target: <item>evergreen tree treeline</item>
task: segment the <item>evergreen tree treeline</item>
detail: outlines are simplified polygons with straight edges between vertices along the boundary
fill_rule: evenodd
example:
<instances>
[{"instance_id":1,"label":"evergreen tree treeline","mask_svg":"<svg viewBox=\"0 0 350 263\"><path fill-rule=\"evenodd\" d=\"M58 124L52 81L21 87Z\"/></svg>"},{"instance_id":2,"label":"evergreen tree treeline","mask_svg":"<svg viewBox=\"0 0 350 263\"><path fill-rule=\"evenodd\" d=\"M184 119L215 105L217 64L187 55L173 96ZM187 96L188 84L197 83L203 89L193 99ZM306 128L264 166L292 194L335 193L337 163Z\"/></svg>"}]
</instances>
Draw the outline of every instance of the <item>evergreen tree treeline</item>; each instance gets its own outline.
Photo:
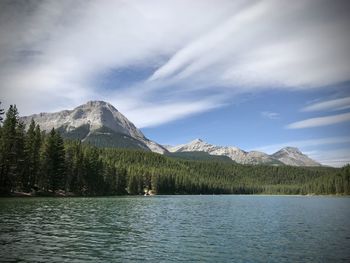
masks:
<instances>
[{"instance_id":1,"label":"evergreen tree treeline","mask_svg":"<svg viewBox=\"0 0 350 263\"><path fill-rule=\"evenodd\" d=\"M300 167L280 166L244 165L215 161L193 161L176 159L149 152L118 149L112 148L98 148L76 141L64 141L58 132L54 129L47 133L41 131L39 126L32 120L27 130L19 118L19 114L15 105L11 105L0 127L0 194L7 195L13 192L34 192L38 194L70 193L77 195L110 195L141 194L147 189L159 194L314 194L350 194L350 166L348 165L340 169L325 167Z\"/></svg>"},{"instance_id":2,"label":"evergreen tree treeline","mask_svg":"<svg viewBox=\"0 0 350 263\"><path fill-rule=\"evenodd\" d=\"M2 123L3 119L4 109L1 108L1 101L0 104L0 123Z\"/></svg>"}]
</instances>

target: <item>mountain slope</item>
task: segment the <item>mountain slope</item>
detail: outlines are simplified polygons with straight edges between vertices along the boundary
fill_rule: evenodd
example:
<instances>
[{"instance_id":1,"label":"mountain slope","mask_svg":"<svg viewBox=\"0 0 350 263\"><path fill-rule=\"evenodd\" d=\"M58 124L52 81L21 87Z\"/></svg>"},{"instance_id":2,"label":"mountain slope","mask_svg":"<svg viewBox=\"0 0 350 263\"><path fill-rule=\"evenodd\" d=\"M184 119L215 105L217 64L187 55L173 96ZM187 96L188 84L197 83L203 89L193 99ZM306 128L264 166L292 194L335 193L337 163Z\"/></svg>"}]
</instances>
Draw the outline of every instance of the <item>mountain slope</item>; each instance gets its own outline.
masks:
<instances>
[{"instance_id":1,"label":"mountain slope","mask_svg":"<svg viewBox=\"0 0 350 263\"><path fill-rule=\"evenodd\" d=\"M20 118L28 128L31 118L40 125L41 129L48 131L55 127L65 138L72 139L77 139L101 147L112 147L138 149L160 153L162 154L167 153L171 156L187 159L217 159L221 157L227 157L236 162L242 164L286 165L299 166L322 166L295 148L291 147L286 147L271 155L257 151L246 152L236 147L212 145L199 139L194 140L188 143L172 147L159 145L145 137L141 131L112 105L103 101L90 101L85 104L79 106L72 110L66 110L54 113L42 113ZM209 153L207 155L202 153Z\"/></svg>"},{"instance_id":2,"label":"mountain slope","mask_svg":"<svg viewBox=\"0 0 350 263\"><path fill-rule=\"evenodd\" d=\"M275 159L264 153L255 151L253 152L246 152L236 147L220 146L213 145L205 142L200 139L196 139L188 143L173 147L167 148L171 152L188 152L199 151L206 152L212 155L217 155L226 156L230 158L234 161L238 163L245 164L282 164L281 162Z\"/></svg>"},{"instance_id":3,"label":"mountain slope","mask_svg":"<svg viewBox=\"0 0 350 263\"><path fill-rule=\"evenodd\" d=\"M191 152L169 152L164 155L174 158L186 160L206 161L215 161L229 163L234 163L232 159L227 156L221 155L212 155L206 152L200 151L195 151Z\"/></svg>"},{"instance_id":4,"label":"mountain slope","mask_svg":"<svg viewBox=\"0 0 350 263\"><path fill-rule=\"evenodd\" d=\"M230 158L234 161L238 163L245 164L254 164L277 165L307 166L320 166L320 164L314 161L305 155L301 153L298 149L290 147L284 148L272 155L257 151L253 151L247 152L240 149L236 147L222 146L218 146L210 144L205 142L200 139L195 139L189 143L167 148L169 152L177 153L182 152L206 152L212 155L217 155L226 156Z\"/></svg>"},{"instance_id":5,"label":"mountain slope","mask_svg":"<svg viewBox=\"0 0 350 263\"><path fill-rule=\"evenodd\" d=\"M168 151L164 147L146 138L138 128L123 115L112 105L103 101L90 101L85 104L79 106L72 110L66 110L54 113L42 113L20 118L27 126L32 119L39 124L42 130L48 131L54 128L59 130L64 137L74 139L79 139L85 142L89 142L97 146L110 147L133 148L138 149L149 150L154 152L163 153Z\"/></svg>"},{"instance_id":6,"label":"mountain slope","mask_svg":"<svg viewBox=\"0 0 350 263\"><path fill-rule=\"evenodd\" d=\"M270 156L284 163L285 164L295 166L319 166L321 165L317 162L313 160L306 155L304 154L298 149L294 147L285 147Z\"/></svg>"}]
</instances>

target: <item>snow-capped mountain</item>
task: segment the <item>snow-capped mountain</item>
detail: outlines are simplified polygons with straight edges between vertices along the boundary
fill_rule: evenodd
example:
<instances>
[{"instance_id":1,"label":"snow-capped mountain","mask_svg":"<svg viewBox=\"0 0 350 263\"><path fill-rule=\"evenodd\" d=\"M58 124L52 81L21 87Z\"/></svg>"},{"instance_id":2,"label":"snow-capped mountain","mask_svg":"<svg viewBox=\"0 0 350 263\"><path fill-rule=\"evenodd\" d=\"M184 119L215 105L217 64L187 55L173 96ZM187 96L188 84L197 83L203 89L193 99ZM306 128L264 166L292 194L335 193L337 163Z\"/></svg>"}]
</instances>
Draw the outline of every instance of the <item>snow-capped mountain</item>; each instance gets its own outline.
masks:
<instances>
[{"instance_id":1,"label":"snow-capped mountain","mask_svg":"<svg viewBox=\"0 0 350 263\"><path fill-rule=\"evenodd\" d=\"M54 128L59 130L65 137L78 139L102 146L133 148L148 150L159 153L168 152L164 147L146 138L141 131L112 105L103 101L90 101L85 104L79 106L72 110L66 110L54 113L42 113L24 117L21 118L27 126L32 119L39 124L42 130L48 131Z\"/></svg>"},{"instance_id":2,"label":"snow-capped mountain","mask_svg":"<svg viewBox=\"0 0 350 263\"><path fill-rule=\"evenodd\" d=\"M222 155L227 156L237 163L246 164L259 164L280 165L284 164L288 165L299 166L319 166L321 165L300 152L297 148L288 147L282 149L274 154L270 155L262 152L257 151L253 151L247 152L240 149L236 147L222 146L218 146L210 144L199 139L195 139L189 143L172 147L167 147L169 152L206 152L212 155Z\"/></svg>"}]
</instances>

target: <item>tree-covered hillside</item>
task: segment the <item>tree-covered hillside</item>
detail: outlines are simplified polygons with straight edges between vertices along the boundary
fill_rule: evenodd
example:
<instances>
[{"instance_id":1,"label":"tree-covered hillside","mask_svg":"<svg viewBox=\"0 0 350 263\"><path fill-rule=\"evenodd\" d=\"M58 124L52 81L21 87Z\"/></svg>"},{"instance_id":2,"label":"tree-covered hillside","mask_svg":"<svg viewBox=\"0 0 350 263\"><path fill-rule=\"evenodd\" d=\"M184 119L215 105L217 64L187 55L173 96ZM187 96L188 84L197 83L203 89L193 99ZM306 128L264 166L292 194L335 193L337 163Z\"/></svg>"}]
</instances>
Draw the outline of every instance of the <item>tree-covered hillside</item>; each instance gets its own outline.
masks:
<instances>
[{"instance_id":1,"label":"tree-covered hillside","mask_svg":"<svg viewBox=\"0 0 350 263\"><path fill-rule=\"evenodd\" d=\"M62 137L59 132L53 129L47 134L41 131L39 126L32 121L27 130L19 120L19 116L16 106L11 106L0 128L0 191L2 195L8 195L14 192L33 192L37 194L70 193L77 195L108 195L141 194L146 190L161 194L332 194L350 194L350 165L340 169L325 167L305 167L246 165L240 165L220 159L196 160L186 160L144 151L110 148L97 148L79 141L69 140L63 141ZM196 154L184 158L205 158Z\"/></svg>"},{"instance_id":2,"label":"tree-covered hillside","mask_svg":"<svg viewBox=\"0 0 350 263\"><path fill-rule=\"evenodd\" d=\"M232 159L227 156L221 155L212 155L206 152L196 151L192 151L194 152L171 152L165 153L165 155L171 157L184 160L188 160L207 161L218 161L231 163L235 163Z\"/></svg>"}]
</instances>

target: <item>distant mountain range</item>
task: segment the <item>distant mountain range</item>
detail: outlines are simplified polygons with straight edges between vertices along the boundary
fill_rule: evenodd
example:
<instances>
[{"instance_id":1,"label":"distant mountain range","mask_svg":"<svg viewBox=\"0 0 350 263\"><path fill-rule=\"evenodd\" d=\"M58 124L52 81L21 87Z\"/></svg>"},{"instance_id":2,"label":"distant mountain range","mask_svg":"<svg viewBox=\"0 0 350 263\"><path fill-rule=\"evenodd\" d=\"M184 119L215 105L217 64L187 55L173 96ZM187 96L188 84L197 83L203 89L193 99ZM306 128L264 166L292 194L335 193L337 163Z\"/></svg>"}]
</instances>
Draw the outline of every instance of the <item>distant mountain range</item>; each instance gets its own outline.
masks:
<instances>
[{"instance_id":1,"label":"distant mountain range","mask_svg":"<svg viewBox=\"0 0 350 263\"><path fill-rule=\"evenodd\" d=\"M188 143L172 147L167 145L167 151L176 153L183 152L206 152L212 155L226 156L238 163L245 164L254 164L277 165L306 166L321 166L321 164L313 160L303 153L298 149L294 147L286 147L282 149L271 155L261 152L257 151L253 151L247 152L240 149L236 147L224 146L218 146L207 143L200 139L196 139Z\"/></svg>"},{"instance_id":2,"label":"distant mountain range","mask_svg":"<svg viewBox=\"0 0 350 263\"><path fill-rule=\"evenodd\" d=\"M103 101L90 101L85 104L79 106L72 110L66 110L54 113L42 113L20 118L28 126L32 118L42 129L48 131L54 128L60 131L63 137L70 139L76 139L93 144L100 147L114 147L136 149L155 152L162 154L166 154L174 157L188 159L209 159L226 161L230 159L238 163L247 164L281 165L304 166L321 166L321 164L311 159L296 148L292 147L286 147L271 155L262 152L254 151L246 152L236 147L224 146L218 146L207 143L199 139L194 140L186 144L175 146L168 146L161 145L145 137L141 131L112 105Z\"/></svg>"}]
</instances>

